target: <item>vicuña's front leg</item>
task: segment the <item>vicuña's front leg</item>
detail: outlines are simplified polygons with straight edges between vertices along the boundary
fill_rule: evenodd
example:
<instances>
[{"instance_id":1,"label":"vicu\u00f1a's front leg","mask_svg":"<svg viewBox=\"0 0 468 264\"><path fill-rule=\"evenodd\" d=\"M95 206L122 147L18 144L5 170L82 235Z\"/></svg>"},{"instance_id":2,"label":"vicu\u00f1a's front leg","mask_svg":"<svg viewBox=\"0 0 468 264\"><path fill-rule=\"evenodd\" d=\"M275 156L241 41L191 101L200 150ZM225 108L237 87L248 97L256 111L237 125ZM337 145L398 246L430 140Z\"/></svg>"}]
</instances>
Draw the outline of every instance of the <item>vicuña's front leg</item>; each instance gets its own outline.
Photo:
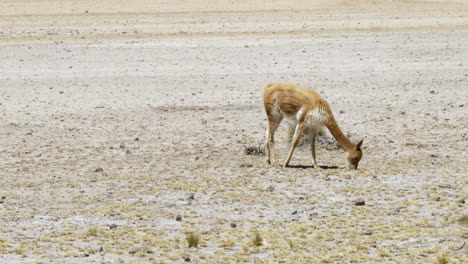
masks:
<instances>
[{"instance_id":1,"label":"vicu\u00f1a's front leg","mask_svg":"<svg viewBox=\"0 0 468 264\"><path fill-rule=\"evenodd\" d=\"M305 123L301 122L297 124L293 138L291 147L287 158L284 164L284 168L286 168L288 165L291 159L293 153L299 142L301 134L302 134L304 128L304 124Z\"/></svg>"},{"instance_id":2,"label":"vicu\u00f1a's front leg","mask_svg":"<svg viewBox=\"0 0 468 264\"><path fill-rule=\"evenodd\" d=\"M311 146L311 150L314 168L315 169L320 168L316 160L315 143L316 138L317 134L313 132L312 132L310 136Z\"/></svg>"}]
</instances>

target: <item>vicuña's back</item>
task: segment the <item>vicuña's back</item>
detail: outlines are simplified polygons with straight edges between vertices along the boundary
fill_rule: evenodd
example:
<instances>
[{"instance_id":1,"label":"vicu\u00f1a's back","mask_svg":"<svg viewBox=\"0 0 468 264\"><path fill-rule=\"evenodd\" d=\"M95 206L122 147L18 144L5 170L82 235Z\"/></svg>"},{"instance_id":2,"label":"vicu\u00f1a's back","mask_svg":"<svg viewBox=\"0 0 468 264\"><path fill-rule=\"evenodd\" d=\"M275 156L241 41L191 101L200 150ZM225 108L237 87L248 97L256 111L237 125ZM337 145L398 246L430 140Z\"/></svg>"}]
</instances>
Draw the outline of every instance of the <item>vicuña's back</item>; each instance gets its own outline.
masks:
<instances>
[{"instance_id":1,"label":"vicu\u00f1a's back","mask_svg":"<svg viewBox=\"0 0 468 264\"><path fill-rule=\"evenodd\" d=\"M347 159L350 167L356 169L362 156L362 149L361 151L362 140L357 144L352 143L344 134L336 123L331 109L326 101L315 91L296 85L284 83L279 83L275 84L269 84L264 90L263 99L269 125L267 131L266 154L268 163L270 163L270 156L273 155L273 163L276 164L276 156L274 148L274 135L279 125L284 117L294 120L297 124L288 156L283 167L287 167L301 135L305 127L309 127L311 142L311 150L315 169L319 167L316 161L315 148L315 139L318 133L323 127L327 127L340 145L348 154Z\"/></svg>"}]
</instances>

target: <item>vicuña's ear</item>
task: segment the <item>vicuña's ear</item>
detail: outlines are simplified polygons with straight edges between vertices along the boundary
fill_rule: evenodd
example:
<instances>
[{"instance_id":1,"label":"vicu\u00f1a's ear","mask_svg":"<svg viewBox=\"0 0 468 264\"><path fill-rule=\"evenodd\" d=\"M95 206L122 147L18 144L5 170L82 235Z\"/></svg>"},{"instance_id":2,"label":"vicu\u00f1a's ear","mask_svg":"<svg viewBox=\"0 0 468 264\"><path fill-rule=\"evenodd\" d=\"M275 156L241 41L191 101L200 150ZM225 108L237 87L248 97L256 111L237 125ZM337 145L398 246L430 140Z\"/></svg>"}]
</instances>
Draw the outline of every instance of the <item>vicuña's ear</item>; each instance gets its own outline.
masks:
<instances>
[{"instance_id":1,"label":"vicu\u00f1a's ear","mask_svg":"<svg viewBox=\"0 0 468 264\"><path fill-rule=\"evenodd\" d=\"M361 141L360 140L358 144L357 144L355 149L357 150L360 149L363 142L363 138Z\"/></svg>"}]
</instances>

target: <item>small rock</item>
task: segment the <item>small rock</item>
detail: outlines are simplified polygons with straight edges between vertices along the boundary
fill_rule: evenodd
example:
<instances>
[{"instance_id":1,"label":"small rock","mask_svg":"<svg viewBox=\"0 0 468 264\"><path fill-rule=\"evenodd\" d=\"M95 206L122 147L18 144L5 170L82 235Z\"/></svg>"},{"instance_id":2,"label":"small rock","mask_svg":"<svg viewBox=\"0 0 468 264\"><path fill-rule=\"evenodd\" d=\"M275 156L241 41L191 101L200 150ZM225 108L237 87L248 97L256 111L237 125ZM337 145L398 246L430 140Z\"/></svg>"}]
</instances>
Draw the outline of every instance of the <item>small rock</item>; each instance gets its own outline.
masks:
<instances>
[{"instance_id":1,"label":"small rock","mask_svg":"<svg viewBox=\"0 0 468 264\"><path fill-rule=\"evenodd\" d=\"M89 257L90 255L90 254L86 252L82 255L84 255L84 257Z\"/></svg>"},{"instance_id":2,"label":"small rock","mask_svg":"<svg viewBox=\"0 0 468 264\"><path fill-rule=\"evenodd\" d=\"M237 226L237 224L235 223L230 223L231 228L236 228Z\"/></svg>"},{"instance_id":3,"label":"small rock","mask_svg":"<svg viewBox=\"0 0 468 264\"><path fill-rule=\"evenodd\" d=\"M392 211L395 213L399 213L401 211L401 207L399 207L394 210Z\"/></svg>"},{"instance_id":4,"label":"small rock","mask_svg":"<svg viewBox=\"0 0 468 264\"><path fill-rule=\"evenodd\" d=\"M433 200L436 201L440 201L442 199L439 197L437 197Z\"/></svg>"},{"instance_id":5,"label":"small rock","mask_svg":"<svg viewBox=\"0 0 468 264\"><path fill-rule=\"evenodd\" d=\"M125 153L127 154L131 154L131 151L127 149Z\"/></svg>"},{"instance_id":6,"label":"small rock","mask_svg":"<svg viewBox=\"0 0 468 264\"><path fill-rule=\"evenodd\" d=\"M187 258L184 258L185 263L186 262L190 262L191 261L190 257L185 257Z\"/></svg>"},{"instance_id":7,"label":"small rock","mask_svg":"<svg viewBox=\"0 0 468 264\"><path fill-rule=\"evenodd\" d=\"M195 198L194 197L194 193L188 193L185 195L185 199L188 200L194 200Z\"/></svg>"},{"instance_id":8,"label":"small rock","mask_svg":"<svg viewBox=\"0 0 468 264\"><path fill-rule=\"evenodd\" d=\"M103 172L103 168L99 167L95 169L95 172Z\"/></svg>"},{"instance_id":9,"label":"small rock","mask_svg":"<svg viewBox=\"0 0 468 264\"><path fill-rule=\"evenodd\" d=\"M179 215L176 216L176 221L180 221L178 222L182 221L182 217Z\"/></svg>"},{"instance_id":10,"label":"small rock","mask_svg":"<svg viewBox=\"0 0 468 264\"><path fill-rule=\"evenodd\" d=\"M117 225L115 224L111 224L110 227L110 229L116 229L117 227Z\"/></svg>"},{"instance_id":11,"label":"small rock","mask_svg":"<svg viewBox=\"0 0 468 264\"><path fill-rule=\"evenodd\" d=\"M268 192L273 192L275 188L274 186L269 186L267 189Z\"/></svg>"},{"instance_id":12,"label":"small rock","mask_svg":"<svg viewBox=\"0 0 468 264\"><path fill-rule=\"evenodd\" d=\"M99 252L103 252L103 249L104 251L102 244L99 249Z\"/></svg>"},{"instance_id":13,"label":"small rock","mask_svg":"<svg viewBox=\"0 0 468 264\"><path fill-rule=\"evenodd\" d=\"M460 203L465 204L466 200L465 202L466 198L462 198L457 201ZM3 200L3 197L2 198Z\"/></svg>"},{"instance_id":14,"label":"small rock","mask_svg":"<svg viewBox=\"0 0 468 264\"><path fill-rule=\"evenodd\" d=\"M362 206L366 204L364 199L363 198L359 198L353 201L356 206Z\"/></svg>"},{"instance_id":15,"label":"small rock","mask_svg":"<svg viewBox=\"0 0 468 264\"><path fill-rule=\"evenodd\" d=\"M125 143L121 143L119 147L122 148L126 148L126 147Z\"/></svg>"},{"instance_id":16,"label":"small rock","mask_svg":"<svg viewBox=\"0 0 468 264\"><path fill-rule=\"evenodd\" d=\"M366 230L364 233L364 235L372 235L373 231L374 230Z\"/></svg>"},{"instance_id":17,"label":"small rock","mask_svg":"<svg viewBox=\"0 0 468 264\"><path fill-rule=\"evenodd\" d=\"M292 215L296 215L298 212L298 210L296 210L292 212Z\"/></svg>"},{"instance_id":18,"label":"small rock","mask_svg":"<svg viewBox=\"0 0 468 264\"><path fill-rule=\"evenodd\" d=\"M2 196L1 198L2 200L6 199L6 196Z\"/></svg>"},{"instance_id":19,"label":"small rock","mask_svg":"<svg viewBox=\"0 0 468 264\"><path fill-rule=\"evenodd\" d=\"M137 136L134 140L135 141L139 141L140 140Z\"/></svg>"}]
</instances>

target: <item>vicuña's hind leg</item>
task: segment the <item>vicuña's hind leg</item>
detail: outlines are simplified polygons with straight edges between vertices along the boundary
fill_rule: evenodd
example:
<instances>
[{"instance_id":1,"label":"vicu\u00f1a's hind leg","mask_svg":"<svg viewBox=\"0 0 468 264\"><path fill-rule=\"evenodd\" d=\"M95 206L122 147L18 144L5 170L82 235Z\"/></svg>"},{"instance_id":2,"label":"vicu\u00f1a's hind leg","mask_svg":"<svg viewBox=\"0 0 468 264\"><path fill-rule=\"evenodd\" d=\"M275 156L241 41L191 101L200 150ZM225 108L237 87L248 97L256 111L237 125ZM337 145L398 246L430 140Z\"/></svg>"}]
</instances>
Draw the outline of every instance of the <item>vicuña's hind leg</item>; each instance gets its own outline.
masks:
<instances>
[{"instance_id":1,"label":"vicu\u00f1a's hind leg","mask_svg":"<svg viewBox=\"0 0 468 264\"><path fill-rule=\"evenodd\" d=\"M304 124L303 122L299 122L296 127L295 132L293 138L292 144L287 158L283 166L286 168L287 167L289 163L293 153L299 142L301 134L302 134L304 128Z\"/></svg>"},{"instance_id":2,"label":"vicu\u00f1a's hind leg","mask_svg":"<svg viewBox=\"0 0 468 264\"><path fill-rule=\"evenodd\" d=\"M271 164L270 159L270 143L269 145L270 137L270 131L269 133L270 129L268 127L265 134L265 141L266 139L265 143L266 161L268 164Z\"/></svg>"},{"instance_id":3,"label":"vicu\u00f1a's hind leg","mask_svg":"<svg viewBox=\"0 0 468 264\"><path fill-rule=\"evenodd\" d=\"M268 116L268 121L269 125L266 134L266 160L270 165L271 163L271 157L273 161L274 166L275 165L277 164L276 153L274 146L274 135L278 127L282 120L282 116Z\"/></svg>"}]
</instances>

